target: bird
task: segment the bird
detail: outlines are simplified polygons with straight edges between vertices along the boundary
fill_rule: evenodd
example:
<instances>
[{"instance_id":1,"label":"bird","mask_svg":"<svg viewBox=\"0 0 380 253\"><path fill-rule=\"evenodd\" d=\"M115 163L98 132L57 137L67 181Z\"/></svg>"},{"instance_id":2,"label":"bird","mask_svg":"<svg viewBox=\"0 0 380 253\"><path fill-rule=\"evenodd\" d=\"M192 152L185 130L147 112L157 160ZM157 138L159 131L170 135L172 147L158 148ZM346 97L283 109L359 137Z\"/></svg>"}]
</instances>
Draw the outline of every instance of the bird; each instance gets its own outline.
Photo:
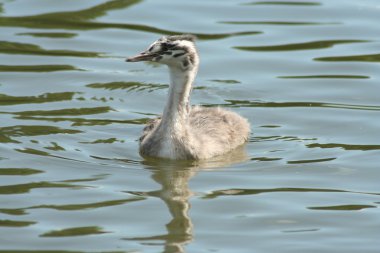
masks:
<instances>
[{"instance_id":1,"label":"bird","mask_svg":"<svg viewBox=\"0 0 380 253\"><path fill-rule=\"evenodd\" d=\"M163 36L154 42L144 51L125 60L129 62L139 62L144 61L155 62L167 65L170 73L170 82L167 100L162 116L149 121L143 130L142 135L139 139L139 152L142 157L151 157L175 160L203 160L224 155L247 142L250 132L250 125L247 119L232 111L217 107L191 106L189 101L193 83L199 67L199 55L195 44L196 36L189 34Z\"/></svg>"}]
</instances>

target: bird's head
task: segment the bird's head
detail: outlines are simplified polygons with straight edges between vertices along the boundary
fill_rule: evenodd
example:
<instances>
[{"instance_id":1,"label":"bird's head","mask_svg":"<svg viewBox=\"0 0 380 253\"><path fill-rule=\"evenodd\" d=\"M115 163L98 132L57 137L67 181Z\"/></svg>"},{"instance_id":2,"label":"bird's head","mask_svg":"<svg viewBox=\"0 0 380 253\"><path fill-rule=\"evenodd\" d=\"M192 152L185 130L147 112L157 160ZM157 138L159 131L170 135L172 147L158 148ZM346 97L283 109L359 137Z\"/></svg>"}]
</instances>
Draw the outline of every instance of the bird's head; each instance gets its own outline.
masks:
<instances>
[{"instance_id":1,"label":"bird's head","mask_svg":"<svg viewBox=\"0 0 380 253\"><path fill-rule=\"evenodd\" d=\"M167 65L170 67L178 67L182 69L190 69L196 67L198 64L199 60L195 44L196 37L192 35L175 35L171 36L165 36L159 39L149 46L148 49L135 56L130 57L125 61L130 62L149 61L162 63Z\"/></svg>"}]
</instances>

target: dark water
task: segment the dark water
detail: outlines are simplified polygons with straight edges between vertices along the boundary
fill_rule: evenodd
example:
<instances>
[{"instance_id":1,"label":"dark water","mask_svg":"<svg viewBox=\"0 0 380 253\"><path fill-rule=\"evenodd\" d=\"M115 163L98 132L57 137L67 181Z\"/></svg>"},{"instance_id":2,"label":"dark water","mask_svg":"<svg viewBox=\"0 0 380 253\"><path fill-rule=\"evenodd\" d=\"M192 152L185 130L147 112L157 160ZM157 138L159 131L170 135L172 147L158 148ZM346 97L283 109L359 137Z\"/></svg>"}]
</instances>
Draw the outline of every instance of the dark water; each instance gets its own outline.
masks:
<instances>
[{"instance_id":1,"label":"dark water","mask_svg":"<svg viewBox=\"0 0 380 253\"><path fill-rule=\"evenodd\" d=\"M28 0L0 0L0 252L237 252L379 252L380 218L379 208L380 202L380 92L380 32L380 2L376 0L290 1L223 1L125 0L103 1L76 0L56 1ZM145 122L161 113L166 97L168 79L165 66L153 64L127 64L124 57L138 53L163 34L193 33L198 36L201 66L192 98L193 104L226 107L250 119L253 134L245 147L223 158L199 163L144 160L137 154L138 138Z\"/></svg>"}]
</instances>

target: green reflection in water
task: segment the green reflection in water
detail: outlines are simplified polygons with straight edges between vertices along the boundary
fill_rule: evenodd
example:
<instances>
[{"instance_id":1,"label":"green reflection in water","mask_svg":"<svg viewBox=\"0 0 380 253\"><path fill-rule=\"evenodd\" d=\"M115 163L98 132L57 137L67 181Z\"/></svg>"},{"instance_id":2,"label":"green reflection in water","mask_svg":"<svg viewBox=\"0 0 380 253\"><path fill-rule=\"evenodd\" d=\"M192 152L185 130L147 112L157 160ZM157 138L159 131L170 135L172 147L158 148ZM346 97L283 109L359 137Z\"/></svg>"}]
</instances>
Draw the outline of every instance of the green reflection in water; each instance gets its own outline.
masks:
<instances>
[{"instance_id":1,"label":"green reflection in water","mask_svg":"<svg viewBox=\"0 0 380 253\"><path fill-rule=\"evenodd\" d=\"M370 54L368 55L363 55L343 56L339 56L325 57L315 58L314 60L318 61L335 62L380 62L380 54Z\"/></svg>"},{"instance_id":2,"label":"green reflection in water","mask_svg":"<svg viewBox=\"0 0 380 253\"><path fill-rule=\"evenodd\" d=\"M92 203L80 204L60 205L46 205L36 206L28 208L29 209L42 208L46 208L58 210L63 211L73 211L78 210L93 209L105 207L116 206L122 205L124 204L142 200L146 199L143 197L133 197L135 198L124 199L112 200L100 202Z\"/></svg>"},{"instance_id":3,"label":"green reflection in water","mask_svg":"<svg viewBox=\"0 0 380 253\"><path fill-rule=\"evenodd\" d=\"M262 162L275 161L281 160L284 158L278 158L262 157L255 157L250 159L253 161L258 161Z\"/></svg>"},{"instance_id":4,"label":"green reflection in water","mask_svg":"<svg viewBox=\"0 0 380 253\"><path fill-rule=\"evenodd\" d=\"M359 75L306 75L302 76L280 76L277 78L288 79L367 79L371 78L369 76Z\"/></svg>"},{"instance_id":5,"label":"green reflection in water","mask_svg":"<svg viewBox=\"0 0 380 253\"><path fill-rule=\"evenodd\" d=\"M235 188L237 189L227 189L214 191L210 193L203 196L204 199L211 199L223 196L231 196L238 195L236 196L245 195L253 195L266 193L279 192L325 192L346 193L354 193L363 194L376 195L380 195L380 193L355 192L342 190L332 189L307 188L282 188L260 189L239 189Z\"/></svg>"},{"instance_id":6,"label":"green reflection in water","mask_svg":"<svg viewBox=\"0 0 380 253\"><path fill-rule=\"evenodd\" d=\"M40 110L32 111L26 111L14 113L17 115L22 116L72 116L87 115L91 115L105 113L115 110L108 106L106 107L102 107L82 108L72 108L56 110L48 110L44 111Z\"/></svg>"},{"instance_id":7,"label":"green reflection in water","mask_svg":"<svg viewBox=\"0 0 380 253\"><path fill-rule=\"evenodd\" d=\"M117 142L124 142L123 140L119 140L116 138L109 138L107 139L100 139L90 142L81 142L79 143L88 144L97 144L101 143L105 144L109 144Z\"/></svg>"},{"instance_id":8,"label":"green reflection in water","mask_svg":"<svg viewBox=\"0 0 380 253\"><path fill-rule=\"evenodd\" d=\"M78 182L91 182L101 180L107 177L109 175L107 174L101 174L97 175L92 176L94 177L86 178L71 179L60 181L61 182L69 183Z\"/></svg>"},{"instance_id":9,"label":"green reflection in water","mask_svg":"<svg viewBox=\"0 0 380 253\"><path fill-rule=\"evenodd\" d=\"M170 35L182 33L182 32L167 30L145 25L133 24L107 23L88 21L106 15L107 12L111 10L124 9L141 2L141 0L114 0L86 9L78 11L71 11L42 14L30 16L18 17L0 17L0 26L11 27L43 28L54 29L68 29L85 30L98 29L113 28L135 30L153 33ZM248 31L244 32L240 32L216 34L201 34L195 33L195 35L200 39L220 39L235 36L260 34L262 32L252 31Z\"/></svg>"},{"instance_id":10,"label":"green reflection in water","mask_svg":"<svg viewBox=\"0 0 380 253\"><path fill-rule=\"evenodd\" d=\"M376 206L370 205L338 205L336 206L330 206L312 207L308 207L308 209L315 210L323 210L340 211L356 211L369 208L376 208Z\"/></svg>"},{"instance_id":11,"label":"green reflection in water","mask_svg":"<svg viewBox=\"0 0 380 253\"><path fill-rule=\"evenodd\" d=\"M100 57L100 53L90 52L85 52L66 50L48 50L44 49L39 46L32 44L20 43L16 42L0 41L0 53L7 54L12 54L33 55L56 56L63 56L86 57Z\"/></svg>"},{"instance_id":12,"label":"green reflection in water","mask_svg":"<svg viewBox=\"0 0 380 253\"><path fill-rule=\"evenodd\" d=\"M52 146L48 146L44 147L46 149L56 151L65 151L65 149L57 144L56 142L51 142Z\"/></svg>"},{"instance_id":13,"label":"green reflection in water","mask_svg":"<svg viewBox=\"0 0 380 253\"><path fill-rule=\"evenodd\" d=\"M333 143L321 144L317 143L314 143L306 145L308 148L325 148L323 149L330 148L340 148L346 150L359 150L363 151L376 150L380 150L380 145L363 145L345 144Z\"/></svg>"},{"instance_id":14,"label":"green reflection in water","mask_svg":"<svg viewBox=\"0 0 380 253\"><path fill-rule=\"evenodd\" d=\"M313 228L309 229L305 229L289 230L284 230L281 232L286 233L299 233L312 232L316 232L320 230L321 229L316 228Z\"/></svg>"},{"instance_id":15,"label":"green reflection in water","mask_svg":"<svg viewBox=\"0 0 380 253\"><path fill-rule=\"evenodd\" d=\"M28 221L22 221L6 220L0 220L0 227L24 227L29 226L35 224L36 224L36 222Z\"/></svg>"},{"instance_id":16,"label":"green reflection in water","mask_svg":"<svg viewBox=\"0 0 380 253\"><path fill-rule=\"evenodd\" d=\"M322 4L318 2L304 2L286 1L280 1L282 2L274 1L259 1L255 2L248 3L245 5L282 5L299 6L318 6Z\"/></svg>"},{"instance_id":17,"label":"green reflection in water","mask_svg":"<svg viewBox=\"0 0 380 253\"><path fill-rule=\"evenodd\" d=\"M0 168L0 175L7 176L24 176L36 174L43 173L44 171L34 169L26 168Z\"/></svg>"},{"instance_id":18,"label":"green reflection in water","mask_svg":"<svg viewBox=\"0 0 380 253\"><path fill-rule=\"evenodd\" d=\"M19 33L16 35L21 35L37 37L52 38L72 38L78 35L76 33L72 33L54 32L47 33L45 32L31 32L29 33Z\"/></svg>"},{"instance_id":19,"label":"green reflection in water","mask_svg":"<svg viewBox=\"0 0 380 253\"><path fill-rule=\"evenodd\" d=\"M42 135L59 134L74 134L81 133L82 131L70 129L64 129L57 127L52 126L36 125L15 125L17 126L5 127L0 128L0 133L9 136L17 137L28 136L38 136Z\"/></svg>"},{"instance_id":20,"label":"green reflection in water","mask_svg":"<svg viewBox=\"0 0 380 253\"><path fill-rule=\"evenodd\" d=\"M380 111L380 106L357 105L347 104L324 103L316 102L265 102L259 101L237 100L224 100L230 104L226 104L220 106L237 107L284 107L282 108L291 107L306 107L304 108L311 107L331 108L340 109L364 110L375 111ZM207 106L212 106L210 105L204 105Z\"/></svg>"},{"instance_id":21,"label":"green reflection in water","mask_svg":"<svg viewBox=\"0 0 380 253\"><path fill-rule=\"evenodd\" d=\"M45 93L41 95L37 96L11 96L4 94L0 94L0 106L14 105L23 104L39 103L54 102L72 100L74 95L77 94L74 92L64 92L60 93Z\"/></svg>"},{"instance_id":22,"label":"green reflection in water","mask_svg":"<svg viewBox=\"0 0 380 253\"><path fill-rule=\"evenodd\" d=\"M0 72L48 72L63 71L82 70L70 65L0 65Z\"/></svg>"},{"instance_id":23,"label":"green reflection in water","mask_svg":"<svg viewBox=\"0 0 380 253\"><path fill-rule=\"evenodd\" d=\"M297 164L314 163L325 162L334 160L337 158L324 158L322 159L315 159L305 160L301 160L287 161L288 164Z\"/></svg>"},{"instance_id":24,"label":"green reflection in water","mask_svg":"<svg viewBox=\"0 0 380 253\"><path fill-rule=\"evenodd\" d=\"M294 26L313 25L338 25L342 23L334 22L294 22L276 21L220 21L222 22L217 22L222 24L241 25L275 25Z\"/></svg>"},{"instance_id":25,"label":"green reflection in water","mask_svg":"<svg viewBox=\"0 0 380 253\"><path fill-rule=\"evenodd\" d=\"M126 250L120 251L90 251L92 252L86 251L75 251L57 250L0 250L0 253L136 253L136 251L135 250L129 251L124 251Z\"/></svg>"},{"instance_id":26,"label":"green reflection in water","mask_svg":"<svg viewBox=\"0 0 380 253\"><path fill-rule=\"evenodd\" d=\"M133 198L114 200L106 201L90 203L78 204L54 205L49 205L47 204L22 208L6 208L0 209L0 213L3 213L11 215L25 215L27 214L27 210L32 209L52 209L62 211L74 211L92 209L96 209L106 207L123 205L125 204L143 200L147 199L144 197L139 196L137 197L131 197Z\"/></svg>"},{"instance_id":27,"label":"green reflection in water","mask_svg":"<svg viewBox=\"0 0 380 253\"><path fill-rule=\"evenodd\" d=\"M20 143L20 142L13 139L1 133L1 130L0 133L0 143Z\"/></svg>"},{"instance_id":28,"label":"green reflection in water","mask_svg":"<svg viewBox=\"0 0 380 253\"><path fill-rule=\"evenodd\" d=\"M22 209L14 209L4 208L0 208L0 213L2 213L10 215L26 215L27 213Z\"/></svg>"},{"instance_id":29,"label":"green reflection in water","mask_svg":"<svg viewBox=\"0 0 380 253\"><path fill-rule=\"evenodd\" d=\"M0 194L21 194L31 192L29 191L33 189L50 188L71 188L75 189L80 188L80 186L68 184L66 183L56 183L48 182L42 181L44 182L35 182L23 184L10 185L6 185L0 186Z\"/></svg>"},{"instance_id":30,"label":"green reflection in water","mask_svg":"<svg viewBox=\"0 0 380 253\"><path fill-rule=\"evenodd\" d=\"M102 230L102 228L97 226L89 226L85 227L78 227L70 228L59 230L55 230L39 235L42 237L63 237L80 236L109 233L107 232Z\"/></svg>"},{"instance_id":31,"label":"green reflection in water","mask_svg":"<svg viewBox=\"0 0 380 253\"><path fill-rule=\"evenodd\" d=\"M15 151L17 151L21 153L32 154L32 155L47 156L51 156L48 152L42 151L35 149L30 148L26 148L24 149L15 149Z\"/></svg>"},{"instance_id":32,"label":"green reflection in water","mask_svg":"<svg viewBox=\"0 0 380 253\"><path fill-rule=\"evenodd\" d=\"M99 202L82 204L78 204L58 205L43 205L30 207L24 209L30 209L45 208L58 210L63 211L72 211L90 209L94 209L106 207L122 205L128 203L139 201L145 199L145 197L136 197L132 198L116 200L115 200Z\"/></svg>"},{"instance_id":33,"label":"green reflection in water","mask_svg":"<svg viewBox=\"0 0 380 253\"><path fill-rule=\"evenodd\" d=\"M225 79L227 80L218 79L214 79L209 81L220 83L229 84L237 84L242 82L235 80L229 80Z\"/></svg>"},{"instance_id":34,"label":"green reflection in water","mask_svg":"<svg viewBox=\"0 0 380 253\"><path fill-rule=\"evenodd\" d=\"M315 138L302 138L295 136L281 136L275 135L277 136L253 136L251 140L249 141L255 142L272 141L282 140L283 141L300 141L305 142L303 141L318 140Z\"/></svg>"},{"instance_id":35,"label":"green reflection in water","mask_svg":"<svg viewBox=\"0 0 380 253\"><path fill-rule=\"evenodd\" d=\"M302 50L323 49L332 47L338 44L356 43L360 43L369 42L368 40L329 40L327 41L315 41L303 43L287 44L283 45L263 46L243 46L233 47L236 49L247 51L287 51Z\"/></svg>"},{"instance_id":36,"label":"green reflection in water","mask_svg":"<svg viewBox=\"0 0 380 253\"><path fill-rule=\"evenodd\" d=\"M259 127L266 128L279 128L282 126L276 125L263 125Z\"/></svg>"},{"instance_id":37,"label":"green reflection in water","mask_svg":"<svg viewBox=\"0 0 380 253\"><path fill-rule=\"evenodd\" d=\"M323 189L303 188L273 188L271 189L227 189L214 191L202 197L206 199L211 199L223 196L244 195L252 195L265 193L280 192L345 192L340 190L327 189Z\"/></svg>"},{"instance_id":38,"label":"green reflection in water","mask_svg":"<svg viewBox=\"0 0 380 253\"><path fill-rule=\"evenodd\" d=\"M75 27L80 24L73 21L88 20L95 19L95 18L103 16L109 11L113 10L122 9L129 7L142 1L140 0L115 0L113 1L109 1L84 10L74 11L57 12L21 17L0 17L0 26L20 26L34 28L70 28Z\"/></svg>"},{"instance_id":39,"label":"green reflection in water","mask_svg":"<svg viewBox=\"0 0 380 253\"><path fill-rule=\"evenodd\" d=\"M145 124L151 119L148 118L144 118L127 120L123 120L101 119L88 119L82 118L52 117L47 117L25 116L18 116L14 118L25 120L36 120L52 122L62 122L67 121L72 122L72 126L90 126L103 125L107 125L116 123L121 124L136 124L140 125ZM1 138L1 133L0 136Z\"/></svg>"},{"instance_id":40,"label":"green reflection in water","mask_svg":"<svg viewBox=\"0 0 380 253\"><path fill-rule=\"evenodd\" d=\"M86 85L86 87L95 88L100 88L109 90L124 89L128 91L142 91L146 90L149 92L151 92L155 90L163 89L168 87L168 85L160 84L154 84L135 82L111 82L107 83L94 83Z\"/></svg>"}]
</instances>

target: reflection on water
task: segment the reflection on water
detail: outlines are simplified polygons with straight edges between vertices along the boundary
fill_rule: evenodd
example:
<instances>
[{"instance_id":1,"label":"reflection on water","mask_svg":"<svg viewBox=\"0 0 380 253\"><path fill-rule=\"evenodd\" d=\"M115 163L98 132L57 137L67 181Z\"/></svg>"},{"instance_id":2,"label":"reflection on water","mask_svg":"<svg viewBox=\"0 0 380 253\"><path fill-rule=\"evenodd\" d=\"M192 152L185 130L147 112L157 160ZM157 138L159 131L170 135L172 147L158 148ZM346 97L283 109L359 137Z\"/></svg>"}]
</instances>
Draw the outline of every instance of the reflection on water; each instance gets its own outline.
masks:
<instances>
[{"instance_id":1,"label":"reflection on water","mask_svg":"<svg viewBox=\"0 0 380 253\"><path fill-rule=\"evenodd\" d=\"M12 96L4 94L0 94L0 105L3 106L8 105L27 104L40 103L55 102L68 100L72 100L74 95L75 95L75 92L63 92L61 93L47 93L37 96Z\"/></svg>"},{"instance_id":2,"label":"reflection on water","mask_svg":"<svg viewBox=\"0 0 380 253\"><path fill-rule=\"evenodd\" d=\"M188 186L189 180L193 177L196 172L197 168L193 167L185 167L171 166L163 162L162 164L147 168L152 171L152 177L156 182L160 184L162 188L160 190L143 193L133 193L139 195L141 194L160 198L166 205L171 216L171 220L166 226L167 234L144 237L140 237L128 238L128 240L133 240L141 242L147 241L151 242L158 241L163 242L164 246L163 252L167 253L182 252L186 252L183 247L193 240L193 225L189 213L190 205L189 201L192 193Z\"/></svg>"},{"instance_id":3,"label":"reflection on water","mask_svg":"<svg viewBox=\"0 0 380 253\"><path fill-rule=\"evenodd\" d=\"M128 91L128 92L135 91L143 91L148 90L146 91L151 92L160 89L168 88L168 85L160 84L149 84L137 82L113 82L109 83L94 83L86 85L87 87L100 89L99 88L112 90L119 89L124 89Z\"/></svg>"},{"instance_id":4,"label":"reflection on water","mask_svg":"<svg viewBox=\"0 0 380 253\"><path fill-rule=\"evenodd\" d=\"M370 41L358 40L336 40L334 41L316 41L303 43L299 43L282 45L266 46L246 47L240 46L235 48L240 50L251 51L283 51L302 50L321 49L333 47L334 45L350 43L361 43L368 42Z\"/></svg>"},{"instance_id":5,"label":"reflection on water","mask_svg":"<svg viewBox=\"0 0 380 253\"><path fill-rule=\"evenodd\" d=\"M65 29L84 30L113 28L142 31L159 34L174 35L182 32L176 31L167 30L145 25L136 24L114 23L91 22L91 20L104 15L109 11L116 9L125 9L142 1L140 0L114 0L86 9L78 11L50 13L32 16L18 17L0 17L0 26L11 27L43 28L48 29ZM192 33L200 39L221 39L233 36L250 35L260 34L262 32L254 31L243 31L245 32L223 33L214 34Z\"/></svg>"},{"instance_id":6,"label":"reflection on water","mask_svg":"<svg viewBox=\"0 0 380 253\"><path fill-rule=\"evenodd\" d=\"M316 61L338 62L379 62L380 60L380 54L369 54L367 55L362 55L342 56L335 56L323 57L315 58Z\"/></svg>"},{"instance_id":7,"label":"reflection on water","mask_svg":"<svg viewBox=\"0 0 380 253\"><path fill-rule=\"evenodd\" d=\"M65 71L80 70L75 67L70 65L35 65L31 66L27 65L19 65L15 66L9 65L0 65L0 72L48 72L61 71Z\"/></svg>"},{"instance_id":8,"label":"reflection on water","mask_svg":"<svg viewBox=\"0 0 380 253\"><path fill-rule=\"evenodd\" d=\"M200 170L218 168L248 160L244 147L239 147L234 151L222 157L218 157L208 161L201 161L197 162L187 161L173 161L154 159L145 161L146 168L152 172L152 179L161 185L161 189L156 191L144 192L128 192L140 196L148 196L160 198L166 205L171 216L171 221L166 224L167 234L144 237L127 238L128 240L145 241L164 241L164 253L175 253L186 252L184 246L191 242L194 237L193 224L189 214L190 206L190 198L194 195L189 186L189 182Z\"/></svg>"},{"instance_id":9,"label":"reflection on water","mask_svg":"<svg viewBox=\"0 0 380 253\"><path fill-rule=\"evenodd\" d=\"M44 49L37 45L30 44L24 43L8 42L4 41L0 41L0 53L7 54L11 54L34 55L57 56L62 56L85 57L99 57L100 55L99 53L93 52L79 52L67 50L48 50Z\"/></svg>"},{"instance_id":10,"label":"reflection on water","mask_svg":"<svg viewBox=\"0 0 380 253\"><path fill-rule=\"evenodd\" d=\"M318 6L322 4L319 2L314 2L310 1L306 2L299 1L301 2L291 1L280 1L282 2L276 1L257 1L255 2L247 3L247 5L276 5L293 6Z\"/></svg>"}]
</instances>

